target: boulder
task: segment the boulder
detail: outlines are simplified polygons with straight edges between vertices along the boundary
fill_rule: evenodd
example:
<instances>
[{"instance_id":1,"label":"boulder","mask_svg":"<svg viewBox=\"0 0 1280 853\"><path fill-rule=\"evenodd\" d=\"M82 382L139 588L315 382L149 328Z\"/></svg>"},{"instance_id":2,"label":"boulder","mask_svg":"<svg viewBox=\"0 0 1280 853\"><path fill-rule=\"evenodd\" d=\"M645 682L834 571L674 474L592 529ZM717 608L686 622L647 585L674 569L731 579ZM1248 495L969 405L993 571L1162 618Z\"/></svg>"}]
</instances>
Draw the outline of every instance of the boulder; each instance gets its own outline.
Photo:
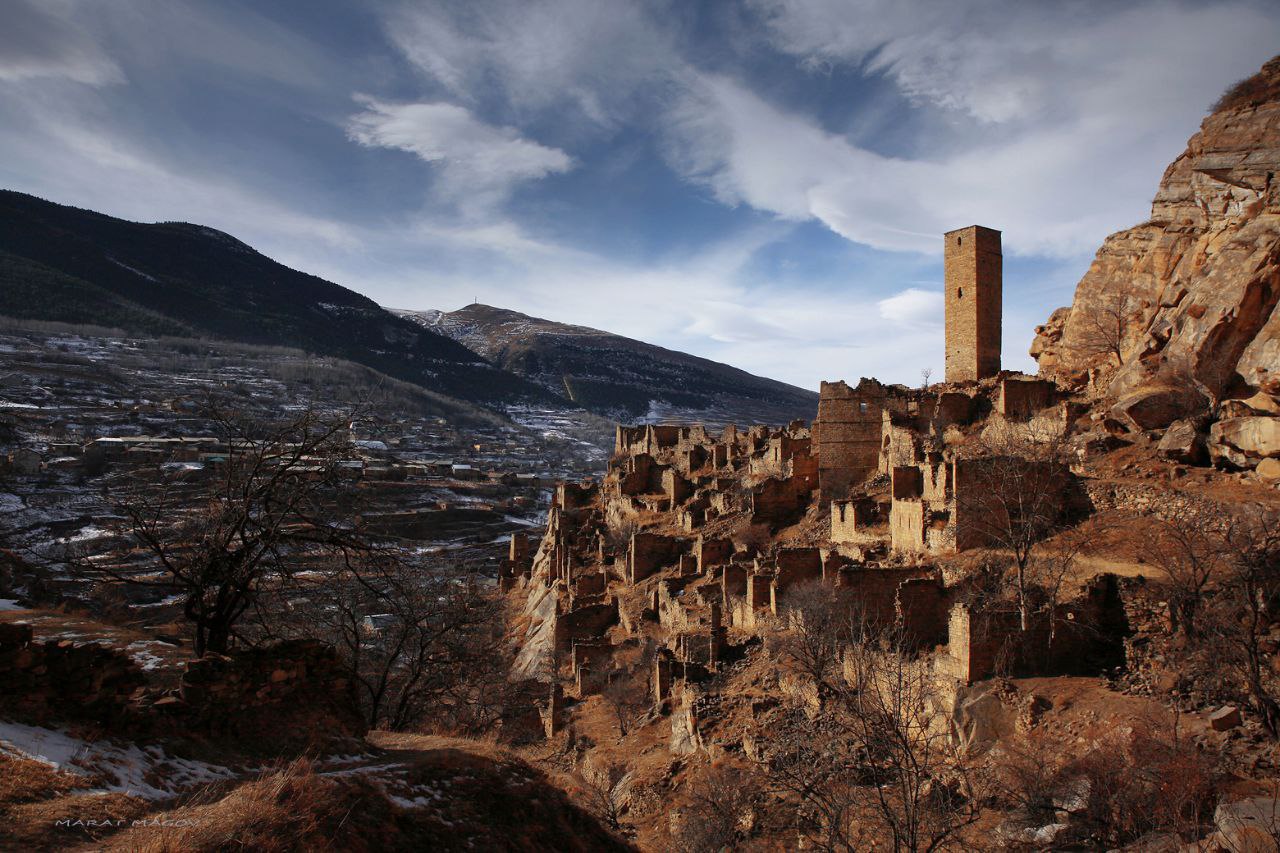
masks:
<instances>
[{"instance_id":1,"label":"boulder","mask_svg":"<svg viewBox=\"0 0 1280 853\"><path fill-rule=\"evenodd\" d=\"M1260 391L1252 396L1241 402L1252 410L1260 414L1280 415L1280 402L1274 396Z\"/></svg>"},{"instance_id":2,"label":"boulder","mask_svg":"<svg viewBox=\"0 0 1280 853\"><path fill-rule=\"evenodd\" d=\"M1014 712L1003 704L997 694L988 691L972 696L958 695L952 714L951 728L953 736L964 749L979 752L992 745L1002 737L1011 734L1015 729L1016 721Z\"/></svg>"},{"instance_id":3,"label":"boulder","mask_svg":"<svg viewBox=\"0 0 1280 853\"><path fill-rule=\"evenodd\" d=\"M1131 426L1136 431L1163 429L1170 426L1175 421L1205 412L1207 401L1199 391L1189 385L1160 385L1153 387L1141 387L1122 396L1110 409L1112 417Z\"/></svg>"},{"instance_id":4,"label":"boulder","mask_svg":"<svg viewBox=\"0 0 1280 853\"><path fill-rule=\"evenodd\" d=\"M1268 458L1259 462L1255 470L1260 479L1267 483L1280 483L1280 459L1274 458Z\"/></svg>"},{"instance_id":5,"label":"boulder","mask_svg":"<svg viewBox=\"0 0 1280 853\"><path fill-rule=\"evenodd\" d=\"M1242 724L1242 719L1239 709L1233 706L1223 706L1209 716L1209 720L1211 727L1216 731L1225 731L1236 728Z\"/></svg>"},{"instance_id":6,"label":"boulder","mask_svg":"<svg viewBox=\"0 0 1280 853\"><path fill-rule=\"evenodd\" d=\"M1215 812L1214 821L1217 831L1207 840L1218 846L1207 849L1219 849L1241 853L1280 853L1280 799L1268 796L1252 798L1218 806Z\"/></svg>"},{"instance_id":7,"label":"boulder","mask_svg":"<svg viewBox=\"0 0 1280 853\"><path fill-rule=\"evenodd\" d=\"M1227 418L1217 422L1211 427L1209 439L1209 453L1216 460L1223 460L1237 468L1253 468L1261 458L1280 457L1280 418L1260 416Z\"/></svg>"},{"instance_id":8,"label":"boulder","mask_svg":"<svg viewBox=\"0 0 1280 853\"><path fill-rule=\"evenodd\" d=\"M1205 447L1203 438L1192 421L1183 419L1173 422L1158 443L1157 452L1162 458L1189 464L1201 464L1205 457Z\"/></svg>"}]
</instances>

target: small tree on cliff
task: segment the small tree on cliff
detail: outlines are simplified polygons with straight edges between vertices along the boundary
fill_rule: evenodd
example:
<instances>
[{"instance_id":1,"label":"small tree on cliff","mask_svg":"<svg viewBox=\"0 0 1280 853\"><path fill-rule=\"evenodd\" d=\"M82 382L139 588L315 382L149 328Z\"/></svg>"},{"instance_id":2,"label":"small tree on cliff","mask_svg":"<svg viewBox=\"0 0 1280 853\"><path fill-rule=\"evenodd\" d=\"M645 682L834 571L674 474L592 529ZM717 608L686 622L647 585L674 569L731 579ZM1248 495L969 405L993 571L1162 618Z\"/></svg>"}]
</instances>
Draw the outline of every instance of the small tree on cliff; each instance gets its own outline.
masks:
<instances>
[{"instance_id":1,"label":"small tree on cliff","mask_svg":"<svg viewBox=\"0 0 1280 853\"><path fill-rule=\"evenodd\" d=\"M355 490L340 464L348 446L348 418L323 418L311 410L276 425L254 422L213 409L208 419L226 443L226 457L212 477L197 484L193 495L187 482L171 478L160 485L141 480L126 492L118 507L125 519L129 545L98 560L79 562L83 572L129 583L163 587L181 596L184 615L193 625L195 654L227 651L238 623L265 587L311 566L336 560L349 563L377 550L349 521ZM138 567L120 566L120 560L134 557L137 551L154 560L162 577L144 574Z\"/></svg>"},{"instance_id":2,"label":"small tree on cliff","mask_svg":"<svg viewBox=\"0 0 1280 853\"><path fill-rule=\"evenodd\" d=\"M1106 355L1114 358L1117 366L1123 365L1123 350L1130 321L1134 313L1134 307L1129 293L1121 288L1103 296L1098 304L1090 306L1082 315L1080 344L1089 355Z\"/></svg>"}]
</instances>

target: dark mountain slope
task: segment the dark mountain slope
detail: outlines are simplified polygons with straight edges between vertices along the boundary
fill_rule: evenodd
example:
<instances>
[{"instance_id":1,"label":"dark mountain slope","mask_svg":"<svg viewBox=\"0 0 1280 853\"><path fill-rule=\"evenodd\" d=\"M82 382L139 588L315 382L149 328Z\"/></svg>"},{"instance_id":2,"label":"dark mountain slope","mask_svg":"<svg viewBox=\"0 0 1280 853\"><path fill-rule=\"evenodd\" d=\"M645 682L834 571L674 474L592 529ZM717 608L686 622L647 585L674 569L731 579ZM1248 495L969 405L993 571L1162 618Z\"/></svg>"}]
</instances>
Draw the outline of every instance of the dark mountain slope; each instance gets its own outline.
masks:
<instances>
[{"instance_id":1,"label":"dark mountain slope","mask_svg":"<svg viewBox=\"0 0 1280 853\"><path fill-rule=\"evenodd\" d=\"M563 402L545 389L491 365L456 341L386 311L369 299L332 282L285 267L226 234L204 227L181 223L140 224L61 205L16 192L0 191L0 313L32 319L106 323L141 333L167 332L205 335L248 343L291 346L364 364L386 374L461 399L490 404L522 400L556 404Z\"/></svg>"},{"instance_id":2,"label":"dark mountain slope","mask_svg":"<svg viewBox=\"0 0 1280 853\"><path fill-rule=\"evenodd\" d=\"M449 336L501 367L572 399L575 403L594 412L622 420L650 417L737 423L783 422L798 418L811 419L816 413L818 394L705 359L590 328L553 322L498 308L474 304L455 312L398 312Z\"/></svg>"}]
</instances>

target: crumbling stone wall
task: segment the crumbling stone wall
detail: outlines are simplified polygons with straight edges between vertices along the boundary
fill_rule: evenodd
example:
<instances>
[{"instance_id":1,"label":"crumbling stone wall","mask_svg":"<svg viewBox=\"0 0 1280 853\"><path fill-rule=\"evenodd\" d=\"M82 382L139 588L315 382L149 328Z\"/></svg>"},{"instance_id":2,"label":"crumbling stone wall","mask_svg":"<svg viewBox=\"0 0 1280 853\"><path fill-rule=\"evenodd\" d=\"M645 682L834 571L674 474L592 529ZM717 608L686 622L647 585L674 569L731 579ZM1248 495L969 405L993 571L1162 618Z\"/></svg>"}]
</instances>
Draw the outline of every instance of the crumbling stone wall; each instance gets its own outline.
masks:
<instances>
[{"instance_id":1,"label":"crumbling stone wall","mask_svg":"<svg viewBox=\"0 0 1280 853\"><path fill-rule=\"evenodd\" d=\"M831 524L830 540L835 543L863 542L869 537L866 529L880 521L878 505L870 499L863 498L858 500L844 501L832 501L830 510Z\"/></svg>"},{"instance_id":2,"label":"crumbling stone wall","mask_svg":"<svg viewBox=\"0 0 1280 853\"><path fill-rule=\"evenodd\" d=\"M584 606L556 616L554 646L559 650L568 651L574 642L590 640L600 637L609 627L619 623L619 612L616 600L604 603Z\"/></svg>"},{"instance_id":3,"label":"crumbling stone wall","mask_svg":"<svg viewBox=\"0 0 1280 853\"><path fill-rule=\"evenodd\" d=\"M1000 381L997 395L996 410L1008 420L1027 420L1037 412L1053 404L1057 397L1057 386L1052 381L1027 377L1006 377Z\"/></svg>"},{"instance_id":4,"label":"crumbling stone wall","mask_svg":"<svg viewBox=\"0 0 1280 853\"><path fill-rule=\"evenodd\" d=\"M711 567L720 565L728 561L734 552L734 546L731 540L719 538L707 538L700 535L695 543L693 553L696 560L696 570L700 573L706 573Z\"/></svg>"},{"instance_id":5,"label":"crumbling stone wall","mask_svg":"<svg viewBox=\"0 0 1280 853\"><path fill-rule=\"evenodd\" d=\"M1027 677L1041 675L1096 674L1125 661L1125 639L1131 632L1118 578L1113 575L1100 575L1092 580L1084 595L1075 601L1062 605L1052 615L1042 610L1034 613L1026 630L1021 629L1021 616L1015 608L975 610L966 604L956 604L951 610L948 628L948 671L961 681L970 683L999 675Z\"/></svg>"},{"instance_id":6,"label":"crumbling stone wall","mask_svg":"<svg viewBox=\"0 0 1280 853\"><path fill-rule=\"evenodd\" d=\"M155 701L152 708L174 733L198 732L213 736L233 737L242 743L269 748L295 747L340 737L360 737L367 730L350 673L333 648L316 639L289 640L228 655L208 654L187 664L178 690Z\"/></svg>"},{"instance_id":7,"label":"crumbling stone wall","mask_svg":"<svg viewBox=\"0 0 1280 853\"><path fill-rule=\"evenodd\" d=\"M751 491L752 524L785 524L794 521L804 510L808 504L810 492L806 488L806 483L793 477L766 479Z\"/></svg>"},{"instance_id":8,"label":"crumbling stone wall","mask_svg":"<svg viewBox=\"0 0 1280 853\"><path fill-rule=\"evenodd\" d=\"M94 643L77 643L70 640L34 640L32 626L25 624L0 624L0 712L26 720L38 721L57 720L96 721L104 724L117 722L126 716L131 695L145 683L145 677L126 653Z\"/></svg>"},{"instance_id":9,"label":"crumbling stone wall","mask_svg":"<svg viewBox=\"0 0 1280 853\"><path fill-rule=\"evenodd\" d=\"M877 469L881 444L882 414L886 404L887 389L874 379L863 378L856 388L851 388L843 381L821 383L818 414L814 430L818 461L818 478L823 500L846 499L850 487Z\"/></svg>"},{"instance_id":10,"label":"crumbling stone wall","mask_svg":"<svg viewBox=\"0 0 1280 853\"><path fill-rule=\"evenodd\" d=\"M626 566L626 579L628 583L636 583L645 579L659 569L675 563L683 548L685 540L659 534L640 531L632 535Z\"/></svg>"}]
</instances>

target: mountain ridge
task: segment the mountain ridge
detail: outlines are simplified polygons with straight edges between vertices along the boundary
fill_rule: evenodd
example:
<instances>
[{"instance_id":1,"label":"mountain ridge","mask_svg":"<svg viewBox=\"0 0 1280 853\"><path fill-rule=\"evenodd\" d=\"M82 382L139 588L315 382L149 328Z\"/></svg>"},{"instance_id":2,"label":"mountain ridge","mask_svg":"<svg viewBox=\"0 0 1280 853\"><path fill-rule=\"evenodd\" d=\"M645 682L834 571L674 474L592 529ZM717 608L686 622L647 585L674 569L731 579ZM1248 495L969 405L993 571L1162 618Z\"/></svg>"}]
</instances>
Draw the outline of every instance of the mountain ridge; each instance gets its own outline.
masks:
<instances>
[{"instance_id":1,"label":"mountain ridge","mask_svg":"<svg viewBox=\"0 0 1280 853\"><path fill-rule=\"evenodd\" d=\"M345 287L276 262L231 235L205 226L179 222L137 223L3 189L0 200L0 313L24 319L87 322L82 299L88 298L108 314L105 319L127 331L160 334L202 334L243 343L284 345L350 360L448 396L489 405L528 401L555 405L557 401L543 389L496 367L451 339L385 311L372 300Z\"/></svg>"},{"instance_id":2,"label":"mountain ridge","mask_svg":"<svg viewBox=\"0 0 1280 853\"><path fill-rule=\"evenodd\" d=\"M662 420L689 416L715 423L811 419L816 409L818 394L705 358L585 326L557 322L507 309L474 303L456 311L390 309L463 344L487 360L553 392L562 393L583 408L621 420Z\"/></svg>"}]
</instances>

